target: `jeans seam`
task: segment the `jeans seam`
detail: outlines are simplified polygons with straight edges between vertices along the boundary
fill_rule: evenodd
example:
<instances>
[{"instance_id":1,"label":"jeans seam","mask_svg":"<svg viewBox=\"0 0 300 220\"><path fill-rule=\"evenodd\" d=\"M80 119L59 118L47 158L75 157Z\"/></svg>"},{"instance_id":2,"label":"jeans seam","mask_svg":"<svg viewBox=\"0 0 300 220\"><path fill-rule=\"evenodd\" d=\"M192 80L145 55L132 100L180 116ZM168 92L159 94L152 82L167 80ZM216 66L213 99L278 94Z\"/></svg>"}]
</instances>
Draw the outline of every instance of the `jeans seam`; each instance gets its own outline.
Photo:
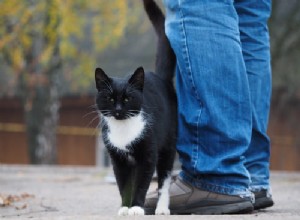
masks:
<instances>
[{"instance_id":1,"label":"jeans seam","mask_svg":"<svg viewBox=\"0 0 300 220\"><path fill-rule=\"evenodd\" d=\"M189 57L189 50L188 48L186 35L185 28L185 23L183 13L179 6L179 11L181 18L181 23L180 21L181 27L181 32L183 36L183 47L182 49L184 58L185 68L187 70L187 74L189 78L190 84L191 82L193 93L194 91L195 96L198 101L200 105L200 110L198 110L196 126L197 128L197 142L193 147L192 159L193 173L196 174L197 172L197 166L200 138L200 134L199 127L202 110L203 105L199 95L196 89L193 76L192 73L191 63ZM179 0L179 4L181 3Z\"/></svg>"},{"instance_id":2,"label":"jeans seam","mask_svg":"<svg viewBox=\"0 0 300 220\"><path fill-rule=\"evenodd\" d=\"M199 149L200 139L200 131L199 127L200 121L202 110L200 110L202 109L198 110L197 121L197 125L196 123L197 129L197 144L195 146L196 154L193 155L193 160L195 160L195 163L192 165L194 165L193 170L195 175L197 172L197 164L199 155L198 151L199 153L200 147Z\"/></svg>"},{"instance_id":3,"label":"jeans seam","mask_svg":"<svg viewBox=\"0 0 300 220\"><path fill-rule=\"evenodd\" d=\"M179 11L181 18L181 23L180 21L181 27L181 32L183 36L184 42L183 50L184 60L188 76L189 76L190 83L192 84L192 89L195 94L196 98L199 102L202 107L202 101L200 100L200 96L199 96L197 91L196 88L193 77L192 72L191 63L188 54L189 54L189 50L187 44L187 39L185 29L185 25L183 13L181 9L179 9Z\"/></svg>"}]
</instances>

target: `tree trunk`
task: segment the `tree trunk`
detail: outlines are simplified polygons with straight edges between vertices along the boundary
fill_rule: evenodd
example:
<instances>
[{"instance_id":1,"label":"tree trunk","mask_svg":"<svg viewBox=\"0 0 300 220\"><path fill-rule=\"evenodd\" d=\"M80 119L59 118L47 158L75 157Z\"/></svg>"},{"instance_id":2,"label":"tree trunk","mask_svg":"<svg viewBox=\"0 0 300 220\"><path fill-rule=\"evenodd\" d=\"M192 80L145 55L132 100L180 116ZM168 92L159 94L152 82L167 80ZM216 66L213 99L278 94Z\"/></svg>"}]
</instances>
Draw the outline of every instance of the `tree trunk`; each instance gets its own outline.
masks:
<instances>
[{"instance_id":1,"label":"tree trunk","mask_svg":"<svg viewBox=\"0 0 300 220\"><path fill-rule=\"evenodd\" d=\"M39 75L35 74L36 80L32 80L33 82L37 81L36 85L30 91L25 98L25 111L29 149L30 161L34 164L56 164L57 162L56 133L59 116L59 109L60 105L59 98L59 75L62 71L62 66L58 43L58 39L53 51L53 55L48 64L49 68L44 72Z\"/></svg>"},{"instance_id":2,"label":"tree trunk","mask_svg":"<svg viewBox=\"0 0 300 220\"><path fill-rule=\"evenodd\" d=\"M34 41L33 48L26 58L27 68L26 74L21 77L21 83L24 87L20 90L24 92L24 94L22 94L25 113L30 162L34 164L56 164L57 162L56 131L59 118L59 109L60 105L59 98L59 76L62 72L62 66L59 45L59 37L58 28L60 20L59 17L52 17L51 12L55 11L57 6L55 1L48 0L46 6L47 8L45 16L44 31L41 33L33 33L32 37ZM43 51L50 46L52 52L46 65L39 63L39 58ZM53 29L54 35L49 36L49 28ZM56 13L54 16L58 16Z\"/></svg>"},{"instance_id":3,"label":"tree trunk","mask_svg":"<svg viewBox=\"0 0 300 220\"><path fill-rule=\"evenodd\" d=\"M50 83L46 86L38 86L32 91L33 93L27 98L25 107L25 111L27 130L27 134L29 150L30 162L34 164L57 164L56 134L56 129L59 117L59 113L58 112L60 104L57 89L55 83Z\"/></svg>"}]
</instances>

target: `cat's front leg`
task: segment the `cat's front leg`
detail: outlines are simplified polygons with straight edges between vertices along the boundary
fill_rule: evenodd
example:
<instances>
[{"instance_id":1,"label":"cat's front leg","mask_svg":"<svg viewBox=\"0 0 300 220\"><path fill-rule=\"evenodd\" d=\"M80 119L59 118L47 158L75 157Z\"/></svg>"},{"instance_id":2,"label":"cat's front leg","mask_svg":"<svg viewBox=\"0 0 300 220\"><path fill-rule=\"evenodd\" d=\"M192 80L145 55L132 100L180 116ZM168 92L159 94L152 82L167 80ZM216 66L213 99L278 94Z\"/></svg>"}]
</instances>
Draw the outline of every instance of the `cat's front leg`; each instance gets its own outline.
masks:
<instances>
[{"instance_id":1,"label":"cat's front leg","mask_svg":"<svg viewBox=\"0 0 300 220\"><path fill-rule=\"evenodd\" d=\"M127 162L119 158L119 155L115 156L115 155L111 153L111 157L114 171L117 182L117 183L121 197L122 205L118 212L119 217L120 216L124 216L128 215L129 209L129 207L131 207L132 194L133 190L133 177L134 173L133 172L133 168L126 163Z\"/></svg>"},{"instance_id":2,"label":"cat's front leg","mask_svg":"<svg viewBox=\"0 0 300 220\"><path fill-rule=\"evenodd\" d=\"M133 194L132 207L128 210L128 215L144 215L145 213L144 208L144 204L147 192L152 179L153 174L155 169L155 163L153 163L153 160L144 160L141 164L137 164L136 168L135 183L135 189Z\"/></svg>"}]
</instances>

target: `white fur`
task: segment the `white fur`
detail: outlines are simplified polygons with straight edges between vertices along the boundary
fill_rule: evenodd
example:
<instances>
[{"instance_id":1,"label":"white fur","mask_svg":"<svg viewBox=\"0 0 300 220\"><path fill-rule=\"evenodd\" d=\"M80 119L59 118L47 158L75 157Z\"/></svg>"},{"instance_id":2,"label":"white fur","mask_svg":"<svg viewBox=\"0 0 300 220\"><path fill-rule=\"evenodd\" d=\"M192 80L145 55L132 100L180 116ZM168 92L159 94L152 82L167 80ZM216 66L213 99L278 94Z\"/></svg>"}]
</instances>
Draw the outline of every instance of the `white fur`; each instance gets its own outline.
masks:
<instances>
[{"instance_id":1,"label":"white fur","mask_svg":"<svg viewBox=\"0 0 300 220\"><path fill-rule=\"evenodd\" d=\"M119 149L125 151L129 151L125 148L130 145L137 139L141 138L141 136L145 127L146 123L141 113L137 115L124 120L117 120L113 117L104 117L104 118L107 123L109 130L108 135L107 137L111 144Z\"/></svg>"},{"instance_id":2,"label":"white fur","mask_svg":"<svg viewBox=\"0 0 300 220\"><path fill-rule=\"evenodd\" d=\"M158 201L157 204L155 212L156 215L170 215L169 204L169 190L171 182L171 176L169 175L164 181L162 188L160 190L160 196Z\"/></svg>"},{"instance_id":3,"label":"white fur","mask_svg":"<svg viewBox=\"0 0 300 220\"><path fill-rule=\"evenodd\" d=\"M118 215L121 216L127 216L128 214L128 212L129 208L125 206L124 206L120 208L118 212Z\"/></svg>"},{"instance_id":4,"label":"white fur","mask_svg":"<svg viewBox=\"0 0 300 220\"><path fill-rule=\"evenodd\" d=\"M133 206L135 207L131 207L128 211L128 215L132 216L141 215L145 215L144 209L138 206Z\"/></svg>"}]
</instances>

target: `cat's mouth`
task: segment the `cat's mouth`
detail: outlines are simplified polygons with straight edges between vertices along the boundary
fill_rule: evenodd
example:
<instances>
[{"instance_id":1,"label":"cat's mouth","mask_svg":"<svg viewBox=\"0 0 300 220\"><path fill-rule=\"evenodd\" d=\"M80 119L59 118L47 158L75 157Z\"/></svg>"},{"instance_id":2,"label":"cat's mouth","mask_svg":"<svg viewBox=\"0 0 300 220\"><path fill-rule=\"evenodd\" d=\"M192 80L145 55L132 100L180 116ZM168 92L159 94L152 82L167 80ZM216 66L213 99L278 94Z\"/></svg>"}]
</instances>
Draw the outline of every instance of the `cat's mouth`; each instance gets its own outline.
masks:
<instances>
[{"instance_id":1,"label":"cat's mouth","mask_svg":"<svg viewBox=\"0 0 300 220\"><path fill-rule=\"evenodd\" d=\"M120 112L114 112L113 117L117 120L124 120L128 118L128 117L125 116L127 115Z\"/></svg>"},{"instance_id":2,"label":"cat's mouth","mask_svg":"<svg viewBox=\"0 0 300 220\"><path fill-rule=\"evenodd\" d=\"M125 120L130 118L136 116L136 113L121 112L119 111L112 111L108 112L102 112L103 116L107 117L111 117L117 120Z\"/></svg>"},{"instance_id":3,"label":"cat's mouth","mask_svg":"<svg viewBox=\"0 0 300 220\"><path fill-rule=\"evenodd\" d=\"M109 118L111 117L117 120L123 120L127 118L124 116L124 114L117 112L110 112L106 111L104 112L100 112L102 113L104 117L109 117Z\"/></svg>"},{"instance_id":4,"label":"cat's mouth","mask_svg":"<svg viewBox=\"0 0 300 220\"><path fill-rule=\"evenodd\" d=\"M126 118L120 113L116 112L114 115L114 118L117 120L123 120Z\"/></svg>"}]
</instances>

